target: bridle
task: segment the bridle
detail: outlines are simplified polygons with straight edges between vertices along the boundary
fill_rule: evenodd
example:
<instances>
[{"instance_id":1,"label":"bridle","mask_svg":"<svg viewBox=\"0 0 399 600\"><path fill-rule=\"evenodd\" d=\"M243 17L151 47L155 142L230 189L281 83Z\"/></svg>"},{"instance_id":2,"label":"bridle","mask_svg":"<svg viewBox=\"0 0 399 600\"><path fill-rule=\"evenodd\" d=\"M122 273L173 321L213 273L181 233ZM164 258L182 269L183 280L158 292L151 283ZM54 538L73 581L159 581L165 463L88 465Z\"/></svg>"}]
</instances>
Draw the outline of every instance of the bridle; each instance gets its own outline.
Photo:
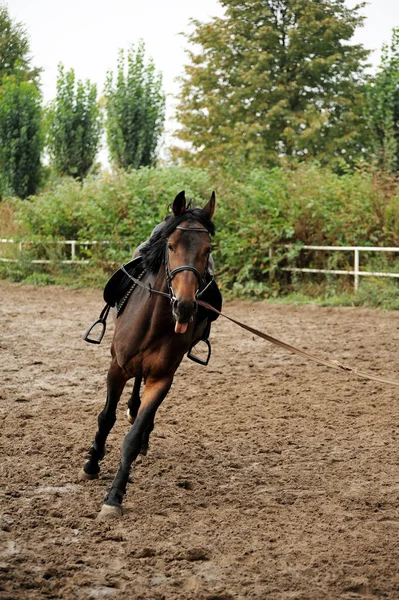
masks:
<instances>
[{"instance_id":1,"label":"bridle","mask_svg":"<svg viewBox=\"0 0 399 600\"><path fill-rule=\"evenodd\" d=\"M122 265L121 269L126 276L134 283L140 287L146 289L151 297L153 294L169 298L172 307L175 307L177 300L173 291L172 282L176 274L183 271L190 271L194 272L198 279L199 285L195 293L195 299L198 300L211 285L214 281L214 277L213 273L208 271L209 261L209 254L208 257L203 276L197 268L192 265L182 265L176 268L171 271L169 267L169 257L168 246L169 242L166 238L165 245L165 256L164 261L166 282L168 289L167 293L160 290L154 289L150 283L146 284L142 283L142 281L134 277L126 270L125 265ZM210 231L203 227L184 227L180 225L175 229L186 231L192 231L206 233L211 237ZM208 281L207 276L208 272L210 276Z\"/></svg>"},{"instance_id":2,"label":"bridle","mask_svg":"<svg viewBox=\"0 0 399 600\"><path fill-rule=\"evenodd\" d=\"M177 300L173 290L172 282L176 274L185 271L191 271L196 275L199 285L195 293L195 299L200 298L212 283L214 279L213 272L207 282L207 277L209 262L209 258L210 254L208 254L207 260L203 276L197 268L192 265L182 265L170 271L169 260L169 253L168 248L169 242L167 238L165 248L165 258L164 262L165 268L165 275L169 293L170 300L173 307L176 307ZM205 227L186 227L179 225L175 230L206 233L211 237L210 232Z\"/></svg>"}]
</instances>

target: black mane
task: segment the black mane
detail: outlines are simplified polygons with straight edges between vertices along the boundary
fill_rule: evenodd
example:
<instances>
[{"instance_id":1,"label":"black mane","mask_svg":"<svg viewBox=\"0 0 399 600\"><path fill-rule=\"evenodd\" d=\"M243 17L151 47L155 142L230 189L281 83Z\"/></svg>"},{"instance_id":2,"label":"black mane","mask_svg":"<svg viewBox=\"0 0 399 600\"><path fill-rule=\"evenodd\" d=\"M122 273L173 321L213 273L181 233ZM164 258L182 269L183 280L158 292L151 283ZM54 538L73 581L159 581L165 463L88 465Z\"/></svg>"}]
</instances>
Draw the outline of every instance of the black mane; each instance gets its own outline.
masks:
<instances>
[{"instance_id":1,"label":"black mane","mask_svg":"<svg viewBox=\"0 0 399 600\"><path fill-rule=\"evenodd\" d=\"M215 227L213 223L207 216L202 209L195 206L191 206L191 201L185 211L179 216L168 215L164 220L164 225L161 231L155 232L145 244L141 250L141 254L143 263L143 267L153 273L158 273L165 256L165 247L167 238L183 221L194 222L198 222L207 229L212 237L215 232Z\"/></svg>"}]
</instances>

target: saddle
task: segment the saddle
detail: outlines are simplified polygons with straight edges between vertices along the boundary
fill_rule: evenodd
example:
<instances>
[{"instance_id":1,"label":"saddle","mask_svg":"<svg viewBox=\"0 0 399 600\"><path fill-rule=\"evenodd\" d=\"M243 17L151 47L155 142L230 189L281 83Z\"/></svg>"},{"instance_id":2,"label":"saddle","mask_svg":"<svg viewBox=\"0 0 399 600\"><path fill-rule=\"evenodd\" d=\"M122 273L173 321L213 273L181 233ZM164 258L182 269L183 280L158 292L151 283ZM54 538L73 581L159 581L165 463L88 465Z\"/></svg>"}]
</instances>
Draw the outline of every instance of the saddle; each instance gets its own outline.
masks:
<instances>
[{"instance_id":1,"label":"saddle","mask_svg":"<svg viewBox=\"0 0 399 600\"><path fill-rule=\"evenodd\" d=\"M115 309L118 317L122 314L123 310L126 305L128 299L133 291L137 286L126 273L137 279L141 280L145 273L145 271L142 267L142 258L138 256L125 265L123 269L119 268L111 277L105 286L103 293L103 297L106 303Z\"/></svg>"},{"instance_id":2,"label":"saddle","mask_svg":"<svg viewBox=\"0 0 399 600\"><path fill-rule=\"evenodd\" d=\"M117 318L122 314L129 298L138 284L132 281L129 275L139 280L143 278L146 272L142 264L142 257L138 256L117 270L110 278L105 286L103 293L103 297L106 304L99 317L88 329L83 337L86 342L96 344L100 344L104 336L106 328L106 320L111 308L115 309ZM205 277L207 283L211 282L202 295L201 299L221 312L222 306L222 295L215 281L209 272ZM208 364L210 356L211 350L209 339L195 340L188 354L190 359L201 364ZM208 320L208 325L219 317L219 315L199 305L198 310L198 317L199 322ZM198 358L192 353L192 349L200 341L205 341L208 347L208 357L206 361ZM97 325L101 325L102 329L98 338L93 338L89 335Z\"/></svg>"}]
</instances>

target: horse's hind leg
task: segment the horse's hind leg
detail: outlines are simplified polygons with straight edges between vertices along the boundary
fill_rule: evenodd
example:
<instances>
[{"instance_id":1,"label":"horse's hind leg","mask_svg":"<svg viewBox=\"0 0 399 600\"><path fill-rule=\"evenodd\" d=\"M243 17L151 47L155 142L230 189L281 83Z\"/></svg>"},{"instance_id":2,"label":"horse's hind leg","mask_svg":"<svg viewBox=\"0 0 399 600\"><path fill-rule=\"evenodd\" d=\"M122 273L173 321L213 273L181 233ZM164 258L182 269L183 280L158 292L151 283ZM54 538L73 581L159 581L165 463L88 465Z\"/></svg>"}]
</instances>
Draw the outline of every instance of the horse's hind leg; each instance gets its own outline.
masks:
<instances>
[{"instance_id":1,"label":"horse's hind leg","mask_svg":"<svg viewBox=\"0 0 399 600\"><path fill-rule=\"evenodd\" d=\"M129 423L133 424L136 418L140 405L140 390L142 379L142 375L136 377L134 383L133 390L128 402L127 417Z\"/></svg>"},{"instance_id":2,"label":"horse's hind leg","mask_svg":"<svg viewBox=\"0 0 399 600\"><path fill-rule=\"evenodd\" d=\"M142 376L137 376L135 380L132 393L130 398L128 402L127 417L129 423L133 424L137 416L141 401L140 398L140 391L142 379ZM149 438L151 433L154 428L154 420L152 420L148 426L143 434L142 441L142 445L140 450L140 454L146 456L148 452L149 446Z\"/></svg>"},{"instance_id":3,"label":"horse's hind leg","mask_svg":"<svg viewBox=\"0 0 399 600\"><path fill-rule=\"evenodd\" d=\"M142 436L142 443L141 447L140 452L141 455L146 456L148 452L149 446L149 441L150 435L154 428L154 416L151 421L149 423Z\"/></svg>"},{"instance_id":4,"label":"horse's hind leg","mask_svg":"<svg viewBox=\"0 0 399 600\"><path fill-rule=\"evenodd\" d=\"M107 397L105 405L98 417L98 429L96 433L95 438L89 451L89 457L83 468L80 475L82 479L93 479L98 477L99 469L99 463L105 455L105 446L106 440L116 420L116 408L121 395L127 380L126 374L122 370L117 363L113 360L109 369L107 377Z\"/></svg>"}]
</instances>

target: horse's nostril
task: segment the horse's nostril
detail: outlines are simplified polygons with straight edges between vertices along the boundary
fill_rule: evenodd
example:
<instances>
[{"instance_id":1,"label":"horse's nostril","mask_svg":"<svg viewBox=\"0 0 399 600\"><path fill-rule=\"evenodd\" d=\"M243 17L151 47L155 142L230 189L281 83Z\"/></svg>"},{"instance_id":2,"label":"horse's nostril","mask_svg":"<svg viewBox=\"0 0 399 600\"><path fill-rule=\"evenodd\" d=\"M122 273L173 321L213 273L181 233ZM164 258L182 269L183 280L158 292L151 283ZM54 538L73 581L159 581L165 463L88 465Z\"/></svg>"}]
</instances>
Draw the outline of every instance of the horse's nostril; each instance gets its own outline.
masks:
<instances>
[{"instance_id":1,"label":"horse's nostril","mask_svg":"<svg viewBox=\"0 0 399 600\"><path fill-rule=\"evenodd\" d=\"M194 301L179 301L175 300L173 307L174 311L179 318L183 320L188 320L193 316L196 311L197 307L197 303Z\"/></svg>"}]
</instances>

